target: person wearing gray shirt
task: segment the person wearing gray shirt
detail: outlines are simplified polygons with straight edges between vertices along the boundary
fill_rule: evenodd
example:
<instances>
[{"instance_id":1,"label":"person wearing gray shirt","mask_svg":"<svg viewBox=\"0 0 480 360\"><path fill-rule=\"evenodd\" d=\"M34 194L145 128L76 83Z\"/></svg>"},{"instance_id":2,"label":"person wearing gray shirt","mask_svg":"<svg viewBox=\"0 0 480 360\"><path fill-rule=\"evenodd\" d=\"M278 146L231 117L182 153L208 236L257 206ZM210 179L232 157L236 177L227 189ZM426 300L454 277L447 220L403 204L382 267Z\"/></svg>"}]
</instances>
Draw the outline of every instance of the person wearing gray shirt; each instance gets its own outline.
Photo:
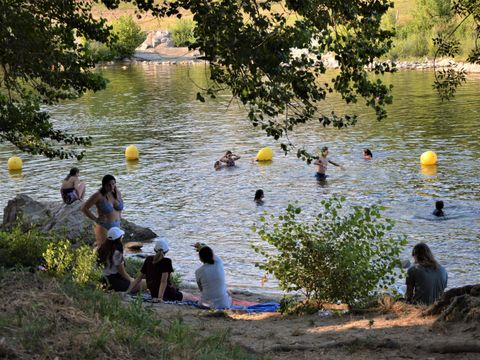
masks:
<instances>
[{"instance_id":1,"label":"person wearing gray shirt","mask_svg":"<svg viewBox=\"0 0 480 360\"><path fill-rule=\"evenodd\" d=\"M225 276L223 262L218 256L214 255L212 249L207 246L202 246L199 251L199 257L203 264L195 273L197 283L201 293L200 304L206 306L213 308L229 308L231 305L231 299L227 292L225 281Z\"/></svg>"},{"instance_id":2,"label":"person wearing gray shirt","mask_svg":"<svg viewBox=\"0 0 480 360\"><path fill-rule=\"evenodd\" d=\"M414 260L414 265L408 269L406 282L407 288L406 297L407 301L416 304L420 304L429 305L435 302L438 298L442 296L444 291L447 286L448 277L447 270L437 262L428 246L424 243L419 243L413 248L412 253Z\"/></svg>"}]
</instances>

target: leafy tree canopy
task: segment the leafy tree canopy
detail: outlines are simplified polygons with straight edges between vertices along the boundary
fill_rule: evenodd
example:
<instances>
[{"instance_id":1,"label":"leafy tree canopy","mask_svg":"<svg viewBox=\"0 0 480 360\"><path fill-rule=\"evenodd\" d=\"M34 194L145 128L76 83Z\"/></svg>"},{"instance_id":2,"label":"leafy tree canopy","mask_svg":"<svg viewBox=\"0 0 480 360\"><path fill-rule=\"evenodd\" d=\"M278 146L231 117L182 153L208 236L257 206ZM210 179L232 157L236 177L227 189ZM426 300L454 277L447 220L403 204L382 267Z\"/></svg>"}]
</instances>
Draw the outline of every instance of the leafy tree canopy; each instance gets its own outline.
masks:
<instances>
[{"instance_id":1,"label":"leafy tree canopy","mask_svg":"<svg viewBox=\"0 0 480 360\"><path fill-rule=\"evenodd\" d=\"M472 19L476 36L474 48L470 52L466 62L480 64L480 49L478 46L478 41L480 37L480 0L454 0L445 2L448 4L448 13L452 19L458 19L457 25L452 29L448 29L440 33L433 40L437 48L435 58L446 56L453 57L459 54L460 50L460 42L456 39L453 36L467 20ZM439 70L435 67L435 76L434 87L442 100L450 100L454 95L458 86L465 82L466 78L466 73L464 69L456 69L452 68Z\"/></svg>"},{"instance_id":2,"label":"leafy tree canopy","mask_svg":"<svg viewBox=\"0 0 480 360\"><path fill-rule=\"evenodd\" d=\"M53 157L65 158L75 156L80 159L84 153L77 153L69 147L65 150L64 145L86 145L90 143L90 138L83 138L54 129L47 112L40 110L41 104L52 104L64 99L70 99L80 95L88 90L101 90L107 85L104 79L91 71L94 65L93 59L84 53L83 45L76 41L77 36L108 43L110 29L103 20L94 20L91 15L91 5L84 1L66 0L0 0L0 141L9 141L22 151Z\"/></svg>"},{"instance_id":3,"label":"leafy tree canopy","mask_svg":"<svg viewBox=\"0 0 480 360\"><path fill-rule=\"evenodd\" d=\"M392 32L381 28L381 18L392 4L387 0L313 0L309 1L289 0L284 1L230 0L178 0L159 2L152 0L134 0L140 11L148 11L157 16L180 16L182 10L190 10L197 25L194 34L196 41L190 47L199 50L210 63L210 85L196 97L203 102L205 96L215 97L218 92L228 88L249 109L249 119L254 126L260 126L270 137L287 139L281 146L286 151L293 146L287 137L297 124L313 120L340 128L357 122L355 114L322 113L321 103L333 92L338 92L347 104L361 100L374 110L378 119L386 117L384 106L391 101L390 89L379 80L371 78L366 66L386 53L390 49ZM40 103L50 104L79 95L88 90L99 90L105 86L105 81L91 71L94 61L77 38L108 43L110 29L103 20L92 19L91 2L101 2L111 9L131 0L95 0L87 1L65 0L0 0L1 39L0 124L0 139L10 141L23 151L55 157L83 156L60 146L65 144L84 145L89 143L89 139L79 138L54 129L47 113L40 110ZM329 52L335 55L341 69L328 83L319 79L327 71L321 56ZM375 74L393 71L389 64L378 62L370 66ZM310 161L310 155L303 149L297 149L297 155ZM291 52L295 48L307 50L303 55L296 56Z\"/></svg>"}]
</instances>

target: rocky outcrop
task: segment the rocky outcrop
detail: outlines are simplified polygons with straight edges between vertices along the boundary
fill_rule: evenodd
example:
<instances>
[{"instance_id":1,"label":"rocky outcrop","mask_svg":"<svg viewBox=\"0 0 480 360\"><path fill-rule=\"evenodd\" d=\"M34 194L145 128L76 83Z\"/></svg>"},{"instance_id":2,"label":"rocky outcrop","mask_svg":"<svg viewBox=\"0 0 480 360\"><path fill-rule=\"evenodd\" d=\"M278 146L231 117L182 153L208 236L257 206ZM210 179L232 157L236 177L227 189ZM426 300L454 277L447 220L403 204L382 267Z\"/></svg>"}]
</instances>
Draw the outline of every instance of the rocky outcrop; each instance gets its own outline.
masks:
<instances>
[{"instance_id":1,"label":"rocky outcrop","mask_svg":"<svg viewBox=\"0 0 480 360\"><path fill-rule=\"evenodd\" d=\"M174 45L169 31L157 30L159 31L152 31L148 32L145 40L136 50L144 51L148 49L153 49L160 45L168 47L173 47Z\"/></svg>"},{"instance_id":2,"label":"rocky outcrop","mask_svg":"<svg viewBox=\"0 0 480 360\"><path fill-rule=\"evenodd\" d=\"M42 232L52 232L65 236L71 240L76 240L80 238L89 243L93 244L95 240L94 229L94 223L83 214L80 209L82 203L78 201L68 205L59 202L55 203L38 202L26 195L20 194L8 202L7 206L4 208L3 223L2 227L6 229L14 227L21 218L23 223L33 225ZM152 230L137 225L123 218L121 222L121 227L125 232L124 242L151 240L157 236Z\"/></svg>"},{"instance_id":3,"label":"rocky outcrop","mask_svg":"<svg viewBox=\"0 0 480 360\"><path fill-rule=\"evenodd\" d=\"M424 315L439 315L438 321L449 321L480 322L480 284L476 285L469 285L459 288L454 288L445 292L442 297L425 310Z\"/></svg>"}]
</instances>

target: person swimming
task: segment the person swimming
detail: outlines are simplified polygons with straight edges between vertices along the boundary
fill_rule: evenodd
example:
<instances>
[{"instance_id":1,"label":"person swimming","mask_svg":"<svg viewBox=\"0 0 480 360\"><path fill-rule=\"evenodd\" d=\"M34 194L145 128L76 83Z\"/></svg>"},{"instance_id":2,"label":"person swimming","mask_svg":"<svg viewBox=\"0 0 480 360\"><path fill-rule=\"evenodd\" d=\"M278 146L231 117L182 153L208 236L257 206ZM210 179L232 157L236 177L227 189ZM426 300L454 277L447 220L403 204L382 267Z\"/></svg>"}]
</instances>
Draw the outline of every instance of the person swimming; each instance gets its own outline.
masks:
<instances>
[{"instance_id":1,"label":"person swimming","mask_svg":"<svg viewBox=\"0 0 480 360\"><path fill-rule=\"evenodd\" d=\"M235 166L235 161L241 158L240 157L240 156L233 153L232 153L229 149L219 161L226 164L224 165L228 167Z\"/></svg>"},{"instance_id":2,"label":"person swimming","mask_svg":"<svg viewBox=\"0 0 480 360\"><path fill-rule=\"evenodd\" d=\"M445 216L445 213L443 211L444 206L444 202L440 200L438 201L436 201L435 205L436 209L433 211L433 215L439 217Z\"/></svg>"},{"instance_id":3,"label":"person swimming","mask_svg":"<svg viewBox=\"0 0 480 360\"><path fill-rule=\"evenodd\" d=\"M368 148L363 150L363 159L366 160L371 160L373 159L373 155L371 151Z\"/></svg>"},{"instance_id":4,"label":"person swimming","mask_svg":"<svg viewBox=\"0 0 480 360\"><path fill-rule=\"evenodd\" d=\"M257 205L263 205L264 191L261 189L257 189L255 193L254 200L255 201Z\"/></svg>"},{"instance_id":5,"label":"person swimming","mask_svg":"<svg viewBox=\"0 0 480 360\"><path fill-rule=\"evenodd\" d=\"M221 170L223 166L221 162L218 159L214 164L214 168L216 171Z\"/></svg>"},{"instance_id":6,"label":"person swimming","mask_svg":"<svg viewBox=\"0 0 480 360\"><path fill-rule=\"evenodd\" d=\"M343 169L343 166L334 162L327 157L329 153L328 147L323 147L321 151L321 155L319 159L315 160L314 164L317 168L315 176L317 179L321 181L326 180L327 177L326 172L328 164L329 163L342 169Z\"/></svg>"}]
</instances>

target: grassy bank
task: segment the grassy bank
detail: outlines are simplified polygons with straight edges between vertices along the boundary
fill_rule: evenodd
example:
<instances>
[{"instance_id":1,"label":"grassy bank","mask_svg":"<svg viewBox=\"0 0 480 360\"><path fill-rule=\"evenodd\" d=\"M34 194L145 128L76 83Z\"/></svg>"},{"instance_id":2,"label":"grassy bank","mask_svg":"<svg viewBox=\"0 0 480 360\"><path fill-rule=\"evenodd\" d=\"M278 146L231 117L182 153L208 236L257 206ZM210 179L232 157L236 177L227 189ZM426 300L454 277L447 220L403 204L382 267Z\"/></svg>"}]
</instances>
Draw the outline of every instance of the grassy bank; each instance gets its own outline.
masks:
<instances>
[{"instance_id":1,"label":"grassy bank","mask_svg":"<svg viewBox=\"0 0 480 360\"><path fill-rule=\"evenodd\" d=\"M206 336L198 335L196 329L184 324L181 315L173 319L161 319L157 313L141 302L125 303L114 294L109 294L91 287L80 286L70 281L53 278L45 274L0 269L0 309L0 358L49 358L90 359L106 357L120 359L253 359L252 355L230 342L228 332L213 332Z\"/></svg>"}]
</instances>

